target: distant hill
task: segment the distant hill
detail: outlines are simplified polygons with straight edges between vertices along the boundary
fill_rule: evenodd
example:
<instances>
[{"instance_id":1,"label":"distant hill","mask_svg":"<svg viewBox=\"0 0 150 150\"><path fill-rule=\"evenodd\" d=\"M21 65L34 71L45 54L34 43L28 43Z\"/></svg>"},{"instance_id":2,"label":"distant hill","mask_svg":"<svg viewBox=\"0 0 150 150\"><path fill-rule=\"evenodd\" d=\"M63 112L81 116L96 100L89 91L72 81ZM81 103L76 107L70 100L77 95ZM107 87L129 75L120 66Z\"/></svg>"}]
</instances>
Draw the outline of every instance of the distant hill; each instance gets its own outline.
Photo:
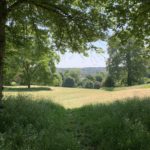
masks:
<instances>
[{"instance_id":1,"label":"distant hill","mask_svg":"<svg viewBox=\"0 0 150 150\"><path fill-rule=\"evenodd\" d=\"M59 72L63 73L68 70L79 70L80 71L82 75L94 75L100 72L106 72L106 68L104 67L88 67L84 68L57 68L57 72Z\"/></svg>"}]
</instances>

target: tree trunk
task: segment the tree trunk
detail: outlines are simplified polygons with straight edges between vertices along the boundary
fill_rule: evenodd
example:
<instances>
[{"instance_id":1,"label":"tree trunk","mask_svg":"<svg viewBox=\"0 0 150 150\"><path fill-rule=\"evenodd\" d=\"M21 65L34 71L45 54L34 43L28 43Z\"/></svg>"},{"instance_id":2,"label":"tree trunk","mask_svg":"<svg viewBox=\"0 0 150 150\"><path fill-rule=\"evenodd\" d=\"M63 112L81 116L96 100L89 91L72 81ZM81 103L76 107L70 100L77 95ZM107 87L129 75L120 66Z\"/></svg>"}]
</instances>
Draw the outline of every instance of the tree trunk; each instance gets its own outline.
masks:
<instances>
[{"instance_id":1,"label":"tree trunk","mask_svg":"<svg viewBox=\"0 0 150 150\"><path fill-rule=\"evenodd\" d=\"M132 85L132 69L131 66L132 68L131 64L132 66L131 61L131 55L129 51L126 56L127 60L127 85L130 86Z\"/></svg>"},{"instance_id":2,"label":"tree trunk","mask_svg":"<svg viewBox=\"0 0 150 150\"><path fill-rule=\"evenodd\" d=\"M0 109L2 108L2 104L3 92L2 94L3 90L3 70L4 62L5 46L5 31L6 15L6 0L0 0Z\"/></svg>"},{"instance_id":3,"label":"tree trunk","mask_svg":"<svg viewBox=\"0 0 150 150\"><path fill-rule=\"evenodd\" d=\"M32 88L31 87L31 77L29 73L29 72L28 70L27 81L28 89Z\"/></svg>"},{"instance_id":4,"label":"tree trunk","mask_svg":"<svg viewBox=\"0 0 150 150\"><path fill-rule=\"evenodd\" d=\"M31 87L30 81L28 84L28 89L32 88Z\"/></svg>"}]
</instances>

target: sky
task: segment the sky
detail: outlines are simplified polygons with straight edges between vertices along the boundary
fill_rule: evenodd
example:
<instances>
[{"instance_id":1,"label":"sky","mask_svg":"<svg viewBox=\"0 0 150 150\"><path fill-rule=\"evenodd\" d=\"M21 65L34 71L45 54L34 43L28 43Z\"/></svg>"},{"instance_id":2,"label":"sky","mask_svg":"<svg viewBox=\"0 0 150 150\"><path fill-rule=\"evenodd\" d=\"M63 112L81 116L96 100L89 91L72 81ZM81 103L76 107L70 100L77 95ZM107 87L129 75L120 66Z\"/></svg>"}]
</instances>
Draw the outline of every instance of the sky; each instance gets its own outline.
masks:
<instances>
[{"instance_id":1,"label":"sky","mask_svg":"<svg viewBox=\"0 0 150 150\"><path fill-rule=\"evenodd\" d=\"M108 57L107 50L107 42L102 41L98 41L94 43L94 45L103 49L104 53L99 54L93 51L89 51L89 56L87 57L83 56L82 54L66 52L66 53L62 55L63 54L59 54L60 56L60 61L56 66L59 68L76 68L93 67L106 67L106 61Z\"/></svg>"}]
</instances>

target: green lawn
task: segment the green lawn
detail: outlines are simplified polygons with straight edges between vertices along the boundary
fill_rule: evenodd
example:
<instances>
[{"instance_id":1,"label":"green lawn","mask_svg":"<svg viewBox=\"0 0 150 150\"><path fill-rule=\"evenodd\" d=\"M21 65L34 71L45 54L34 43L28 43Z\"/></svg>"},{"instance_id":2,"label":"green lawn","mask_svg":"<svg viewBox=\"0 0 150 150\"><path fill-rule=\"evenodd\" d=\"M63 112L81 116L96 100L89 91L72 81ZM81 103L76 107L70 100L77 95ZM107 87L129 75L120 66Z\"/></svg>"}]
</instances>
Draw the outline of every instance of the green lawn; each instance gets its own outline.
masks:
<instances>
[{"instance_id":1,"label":"green lawn","mask_svg":"<svg viewBox=\"0 0 150 150\"><path fill-rule=\"evenodd\" d=\"M66 108L76 108L81 107L85 105L101 103L110 103L116 101L117 99L122 100L126 98L140 97L141 98L150 96L150 85L146 84L148 85L133 86L131 87L111 88L103 88L99 90L93 89L73 88L53 87L47 87L31 86L33 87L29 90L25 87L24 86L8 87L5 88L5 96L13 95L17 96L18 94L29 95L33 97L33 99L37 100L38 99L45 99L50 100L63 106Z\"/></svg>"},{"instance_id":2,"label":"green lawn","mask_svg":"<svg viewBox=\"0 0 150 150\"><path fill-rule=\"evenodd\" d=\"M0 114L0 150L149 150L150 146L150 98L145 98L141 99L135 98L129 99L125 101L121 101L114 102L110 104L105 104L91 105L80 108L72 109L64 109L63 107L53 103L48 100L43 99L39 100L32 100L32 98L25 96L20 96L18 97L11 97L5 98L4 105L4 110Z\"/></svg>"}]
</instances>

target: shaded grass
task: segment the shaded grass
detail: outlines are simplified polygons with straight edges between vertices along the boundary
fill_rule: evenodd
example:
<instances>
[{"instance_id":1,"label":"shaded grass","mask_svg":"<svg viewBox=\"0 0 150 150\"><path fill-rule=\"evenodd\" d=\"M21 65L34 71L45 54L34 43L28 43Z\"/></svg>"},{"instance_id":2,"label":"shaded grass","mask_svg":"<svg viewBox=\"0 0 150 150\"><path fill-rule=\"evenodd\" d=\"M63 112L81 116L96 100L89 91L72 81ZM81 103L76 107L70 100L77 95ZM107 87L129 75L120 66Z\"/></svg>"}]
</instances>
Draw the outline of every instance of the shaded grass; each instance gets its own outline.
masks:
<instances>
[{"instance_id":1,"label":"shaded grass","mask_svg":"<svg viewBox=\"0 0 150 150\"><path fill-rule=\"evenodd\" d=\"M70 109L66 110L62 107L49 101L44 100L40 101L34 101L29 97L18 96L20 97L8 97L4 102L5 109L0 115L0 150L128 150L126 149L135 150L149 150L150 146L150 98L145 98L141 99L135 98L129 99L126 101L117 101L111 104L105 105L107 104L91 105L87 106L77 109Z\"/></svg>"},{"instance_id":2,"label":"shaded grass","mask_svg":"<svg viewBox=\"0 0 150 150\"><path fill-rule=\"evenodd\" d=\"M113 87L103 87L102 90L109 91L114 91L116 89Z\"/></svg>"},{"instance_id":3,"label":"shaded grass","mask_svg":"<svg viewBox=\"0 0 150 150\"><path fill-rule=\"evenodd\" d=\"M22 87L17 88L19 87L6 87L5 86L4 91L9 92L31 92L44 91L48 91L53 90L51 88L47 87L34 87L28 88L24 87L20 88Z\"/></svg>"},{"instance_id":4,"label":"shaded grass","mask_svg":"<svg viewBox=\"0 0 150 150\"><path fill-rule=\"evenodd\" d=\"M65 150L69 149L71 150L75 150L77 149L77 145L75 140L72 135L67 131L68 127L67 124L68 121L66 116L66 112L64 108L58 105L54 104L49 101L33 101L30 99L32 98L19 96L20 97L15 98L11 97L4 101L4 105L5 109L4 110L0 115L0 150Z\"/></svg>"},{"instance_id":5,"label":"shaded grass","mask_svg":"<svg viewBox=\"0 0 150 150\"><path fill-rule=\"evenodd\" d=\"M118 91L125 90L133 89L137 88L135 89L142 88L150 88L150 84L143 84L141 85L137 85L129 86L115 87L103 87L100 89L107 91Z\"/></svg>"},{"instance_id":6,"label":"shaded grass","mask_svg":"<svg viewBox=\"0 0 150 150\"><path fill-rule=\"evenodd\" d=\"M76 128L78 135L79 140L80 138L81 144L83 149L88 150L128 150L126 149L135 150L149 150L150 146L150 98L146 98L141 101L137 98L133 98L131 99L127 99L129 100L123 102L117 101L111 104L107 105L102 104L96 105L86 106L82 108L74 110L73 113L74 113L74 117L77 123Z\"/></svg>"}]
</instances>

